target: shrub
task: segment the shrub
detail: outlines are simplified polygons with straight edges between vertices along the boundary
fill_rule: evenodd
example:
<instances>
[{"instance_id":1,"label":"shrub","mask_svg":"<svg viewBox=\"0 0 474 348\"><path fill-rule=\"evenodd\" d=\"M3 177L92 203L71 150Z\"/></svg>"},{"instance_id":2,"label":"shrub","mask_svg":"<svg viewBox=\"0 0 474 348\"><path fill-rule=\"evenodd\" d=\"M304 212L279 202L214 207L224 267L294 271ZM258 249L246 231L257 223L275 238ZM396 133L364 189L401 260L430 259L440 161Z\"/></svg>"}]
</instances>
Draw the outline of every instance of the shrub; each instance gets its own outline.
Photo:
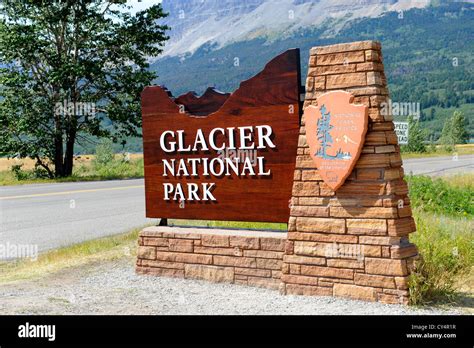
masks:
<instances>
[{"instance_id":1,"label":"shrub","mask_svg":"<svg viewBox=\"0 0 474 348\"><path fill-rule=\"evenodd\" d=\"M405 176L409 185L410 195L410 200L413 207L418 207L425 211L454 216L474 216L474 205L471 203L474 196L474 190L472 186L461 187L449 184L446 180L440 179L433 179L427 176Z\"/></svg>"},{"instance_id":2,"label":"shrub","mask_svg":"<svg viewBox=\"0 0 474 348\"><path fill-rule=\"evenodd\" d=\"M427 152L430 153L435 153L437 152L437 148L435 143L431 142L429 146L427 148Z\"/></svg>"},{"instance_id":3,"label":"shrub","mask_svg":"<svg viewBox=\"0 0 474 348\"><path fill-rule=\"evenodd\" d=\"M22 163L20 164L16 164L11 166L11 171L14 177L17 181L23 181L33 179L46 179L50 178L50 177L47 171L36 163L34 169L30 170L23 170L22 168L24 164Z\"/></svg>"},{"instance_id":4,"label":"shrub","mask_svg":"<svg viewBox=\"0 0 474 348\"><path fill-rule=\"evenodd\" d=\"M126 162L121 160L113 160L109 162L105 165L97 166L95 169L95 174L102 178L112 179L129 178L143 177L144 170L143 167L143 160L131 160L130 162Z\"/></svg>"},{"instance_id":5,"label":"shrub","mask_svg":"<svg viewBox=\"0 0 474 348\"><path fill-rule=\"evenodd\" d=\"M96 166L103 166L108 164L114 160L114 156L113 143L110 139L102 139L100 143L96 146L96 151L95 155L94 164Z\"/></svg>"},{"instance_id":6,"label":"shrub","mask_svg":"<svg viewBox=\"0 0 474 348\"><path fill-rule=\"evenodd\" d=\"M410 277L409 286L411 304L417 305L426 304L431 304L435 302L453 302L456 298L456 283L459 278L469 273L474 263L474 252L472 247L474 240L471 232L473 227L472 220L464 218L452 218L434 215L416 211L417 232L409 237L417 245L421 258L415 262L415 267Z\"/></svg>"},{"instance_id":7,"label":"shrub","mask_svg":"<svg viewBox=\"0 0 474 348\"><path fill-rule=\"evenodd\" d=\"M47 171L43 168L36 164L35 167L31 173L32 178L39 179L46 179L50 178L50 177Z\"/></svg>"},{"instance_id":8,"label":"shrub","mask_svg":"<svg viewBox=\"0 0 474 348\"><path fill-rule=\"evenodd\" d=\"M26 171L22 170L23 164L17 164L11 166L11 171L15 177L17 181L27 180L29 177L29 173Z\"/></svg>"}]
</instances>

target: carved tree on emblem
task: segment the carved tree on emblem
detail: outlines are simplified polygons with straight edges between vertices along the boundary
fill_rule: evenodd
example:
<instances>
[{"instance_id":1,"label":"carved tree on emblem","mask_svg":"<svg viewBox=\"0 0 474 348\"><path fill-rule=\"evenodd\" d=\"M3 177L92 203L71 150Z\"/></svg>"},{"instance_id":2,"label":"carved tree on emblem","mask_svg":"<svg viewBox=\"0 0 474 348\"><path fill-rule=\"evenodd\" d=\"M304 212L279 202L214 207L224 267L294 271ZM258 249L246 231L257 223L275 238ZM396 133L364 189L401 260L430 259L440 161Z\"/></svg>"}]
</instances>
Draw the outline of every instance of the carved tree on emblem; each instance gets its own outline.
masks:
<instances>
[{"instance_id":1,"label":"carved tree on emblem","mask_svg":"<svg viewBox=\"0 0 474 348\"><path fill-rule=\"evenodd\" d=\"M327 154L327 148L331 147L331 145L334 141L330 133L330 131L335 127L330 124L331 120L331 114L326 108L323 104L320 109L321 114L321 118L317 122L317 138L319 142L320 146L315 155L315 156L320 157L326 159L350 159L351 157L350 152L344 152L340 147L335 155L331 155Z\"/></svg>"},{"instance_id":2,"label":"carved tree on emblem","mask_svg":"<svg viewBox=\"0 0 474 348\"><path fill-rule=\"evenodd\" d=\"M320 143L320 147L315 155L324 158L328 158L326 151L328 147L331 147L333 140L330 134L330 130L334 127L330 123L331 116L329 112L327 112L325 105L321 105L320 111L322 116L317 122L318 126L317 131L317 138Z\"/></svg>"}]
</instances>

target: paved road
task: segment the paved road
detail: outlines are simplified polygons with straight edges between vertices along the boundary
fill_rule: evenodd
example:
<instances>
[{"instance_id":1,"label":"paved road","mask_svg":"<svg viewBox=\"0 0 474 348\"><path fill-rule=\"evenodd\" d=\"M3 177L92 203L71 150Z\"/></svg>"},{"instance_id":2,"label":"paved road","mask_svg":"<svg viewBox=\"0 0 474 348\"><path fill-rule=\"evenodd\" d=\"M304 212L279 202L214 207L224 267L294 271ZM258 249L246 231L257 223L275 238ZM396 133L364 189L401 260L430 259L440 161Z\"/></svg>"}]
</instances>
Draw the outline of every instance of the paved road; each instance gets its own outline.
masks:
<instances>
[{"instance_id":1,"label":"paved road","mask_svg":"<svg viewBox=\"0 0 474 348\"><path fill-rule=\"evenodd\" d=\"M434 157L403 160L404 164L403 166L406 174L421 174L433 176L437 176L461 173L470 173L474 172L474 155L462 155L464 156L454 157L450 156L446 157Z\"/></svg>"},{"instance_id":2,"label":"paved road","mask_svg":"<svg viewBox=\"0 0 474 348\"><path fill-rule=\"evenodd\" d=\"M157 220L145 219L143 179L134 180L72 183L41 184L5 187L0 188L0 244L38 245L38 250L42 251L109 235L121 233Z\"/></svg>"},{"instance_id":3,"label":"paved road","mask_svg":"<svg viewBox=\"0 0 474 348\"><path fill-rule=\"evenodd\" d=\"M157 223L158 220L146 219L144 211L144 195L143 180L132 180L72 183L44 184L4 187L0 187L0 246L8 243L18 245L37 245L39 250L42 251L109 235L116 234L150 223ZM459 172L474 171L474 156L460 156L456 162L450 157L443 157L405 160L404 165L406 173L437 175Z\"/></svg>"}]
</instances>

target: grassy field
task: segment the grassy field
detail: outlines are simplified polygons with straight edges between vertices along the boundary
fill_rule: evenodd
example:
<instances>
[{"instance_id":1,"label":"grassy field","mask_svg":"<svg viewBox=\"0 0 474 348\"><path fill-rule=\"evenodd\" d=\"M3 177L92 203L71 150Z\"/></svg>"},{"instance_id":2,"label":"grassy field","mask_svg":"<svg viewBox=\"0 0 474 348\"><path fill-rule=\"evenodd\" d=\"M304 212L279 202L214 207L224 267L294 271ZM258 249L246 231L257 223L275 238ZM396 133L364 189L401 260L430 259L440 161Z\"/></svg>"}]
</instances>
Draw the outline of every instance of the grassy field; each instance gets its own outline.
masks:
<instances>
[{"instance_id":1,"label":"grassy field","mask_svg":"<svg viewBox=\"0 0 474 348\"><path fill-rule=\"evenodd\" d=\"M421 176L406 176L409 186L410 198L417 227L417 232L410 235L410 239L418 248L421 258L417 261L415 272L411 275L410 284L411 302L415 305L451 303L463 303L466 307L474 308L474 190L474 174L463 174L441 178L433 178Z\"/></svg>"},{"instance_id":2,"label":"grassy field","mask_svg":"<svg viewBox=\"0 0 474 348\"><path fill-rule=\"evenodd\" d=\"M123 155L117 154L112 162L105 165L100 165L95 162L95 156L91 155L77 156L74 161L74 166L73 175L69 177L52 179L36 176L34 169L34 161L30 159L14 159L0 158L0 186L39 183L66 182L108 180L138 178L142 178L144 174L143 163L143 154L130 154L129 158L125 159ZM20 170L15 173L12 169L13 166L21 166Z\"/></svg>"},{"instance_id":3,"label":"grassy field","mask_svg":"<svg viewBox=\"0 0 474 348\"><path fill-rule=\"evenodd\" d=\"M466 155L470 155L474 154L474 144L462 144L460 145L456 145L454 151L448 151L442 146L437 145L436 147L427 146L427 152L423 153L416 153L402 152L402 159L418 158L437 157L448 156L452 156L456 155L459 156Z\"/></svg>"},{"instance_id":4,"label":"grassy field","mask_svg":"<svg viewBox=\"0 0 474 348\"><path fill-rule=\"evenodd\" d=\"M117 153L114 160L106 165L97 165L94 155L84 155L75 157L73 174L71 177L54 179L39 177L34 173L34 161L30 159L14 159L0 158L0 185L13 185L37 183L65 182L86 181L107 180L137 178L143 177L143 154L130 154L129 160L125 161L123 155ZM424 158L428 157L462 155L474 154L474 144L466 144L462 145L457 145L455 151L451 152L445 151L442 147L438 146L435 151L420 154L418 153L402 153L403 159L416 158ZM15 174L12 170L12 166L20 166L20 171Z\"/></svg>"}]
</instances>

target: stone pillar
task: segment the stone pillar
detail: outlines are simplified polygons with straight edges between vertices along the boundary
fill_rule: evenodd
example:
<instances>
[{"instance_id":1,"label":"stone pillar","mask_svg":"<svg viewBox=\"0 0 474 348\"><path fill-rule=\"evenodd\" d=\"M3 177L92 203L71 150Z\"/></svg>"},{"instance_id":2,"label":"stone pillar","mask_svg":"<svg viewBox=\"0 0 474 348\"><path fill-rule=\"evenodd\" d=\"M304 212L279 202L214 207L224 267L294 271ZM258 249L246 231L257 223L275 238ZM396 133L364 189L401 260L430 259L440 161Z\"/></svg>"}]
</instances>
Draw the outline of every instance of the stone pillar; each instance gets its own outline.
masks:
<instances>
[{"instance_id":1,"label":"stone pillar","mask_svg":"<svg viewBox=\"0 0 474 348\"><path fill-rule=\"evenodd\" d=\"M309 68L306 84L306 98L304 106L315 104L317 97L326 92L334 90L344 90L353 94L355 104L365 104L369 109L368 129L362 152L352 172L343 185L335 193L323 182L313 161L310 156L305 134L304 117L300 131L289 224L288 240L282 266L282 292L288 294L319 295L339 296L388 303L408 303L407 281L412 262L417 253L417 248L408 241L408 234L416 230L411 210L407 185L403 178L402 161L391 115L384 115L381 104L388 101L389 95L384 71L380 42L365 41L312 48L310 53Z\"/></svg>"}]
</instances>

